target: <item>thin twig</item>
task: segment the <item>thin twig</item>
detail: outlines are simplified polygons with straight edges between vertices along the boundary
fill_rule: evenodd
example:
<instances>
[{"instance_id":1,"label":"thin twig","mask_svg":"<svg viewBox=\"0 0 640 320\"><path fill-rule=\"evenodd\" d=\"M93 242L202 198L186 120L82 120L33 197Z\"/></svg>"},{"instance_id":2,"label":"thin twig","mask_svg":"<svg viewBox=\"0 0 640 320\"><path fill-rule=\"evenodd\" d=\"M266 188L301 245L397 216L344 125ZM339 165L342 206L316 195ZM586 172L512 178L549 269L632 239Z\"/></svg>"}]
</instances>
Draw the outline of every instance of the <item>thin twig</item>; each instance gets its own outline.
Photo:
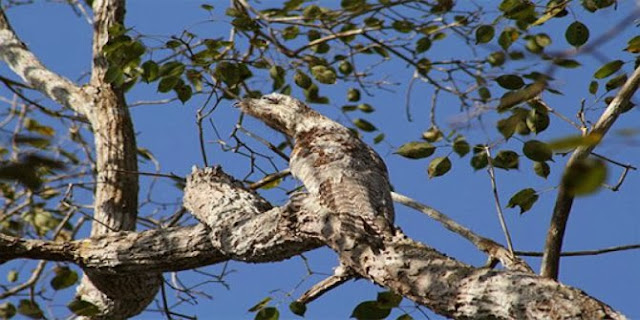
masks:
<instances>
[{"instance_id":1,"label":"thin twig","mask_svg":"<svg viewBox=\"0 0 640 320\"><path fill-rule=\"evenodd\" d=\"M507 244L509 250L513 255L514 251L511 238L504 216L500 202L497 186L495 175L494 167L491 159L491 155L489 147L485 147L485 151L487 155L488 163L487 170L490 177L494 199L497 211L500 224L506 238Z\"/></svg>"},{"instance_id":2,"label":"thin twig","mask_svg":"<svg viewBox=\"0 0 640 320\"><path fill-rule=\"evenodd\" d=\"M565 257L584 256L588 256L597 255L615 252L629 250L640 249L640 244L635 244L631 245L627 245L611 247L600 249L588 250L576 251L563 252L559 255ZM542 257L544 253L543 252L525 251L516 251L515 253L520 256Z\"/></svg>"}]
</instances>

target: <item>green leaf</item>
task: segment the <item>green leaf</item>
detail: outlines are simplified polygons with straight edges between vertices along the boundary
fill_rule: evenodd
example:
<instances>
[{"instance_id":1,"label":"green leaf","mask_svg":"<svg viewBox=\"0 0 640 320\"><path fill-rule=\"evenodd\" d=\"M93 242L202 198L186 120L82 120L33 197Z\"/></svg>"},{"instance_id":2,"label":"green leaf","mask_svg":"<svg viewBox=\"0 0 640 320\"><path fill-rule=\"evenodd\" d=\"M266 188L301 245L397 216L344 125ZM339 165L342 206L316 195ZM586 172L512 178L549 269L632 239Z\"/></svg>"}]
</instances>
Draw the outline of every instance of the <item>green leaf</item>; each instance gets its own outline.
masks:
<instances>
[{"instance_id":1,"label":"green leaf","mask_svg":"<svg viewBox=\"0 0 640 320\"><path fill-rule=\"evenodd\" d=\"M384 319L391 313L391 309L379 307L378 301L364 301L356 306L353 311L350 317L360 320L369 320Z\"/></svg>"},{"instance_id":2,"label":"green leaf","mask_svg":"<svg viewBox=\"0 0 640 320\"><path fill-rule=\"evenodd\" d=\"M624 62L620 60L615 60L608 63L607 63L598 69L594 74L594 78L598 79L602 79L607 77L618 71L624 64Z\"/></svg>"},{"instance_id":3,"label":"green leaf","mask_svg":"<svg viewBox=\"0 0 640 320\"><path fill-rule=\"evenodd\" d=\"M631 39L628 41L628 45L624 50L629 52L632 53L640 53L640 36L635 36L635 37Z\"/></svg>"},{"instance_id":4,"label":"green leaf","mask_svg":"<svg viewBox=\"0 0 640 320\"><path fill-rule=\"evenodd\" d=\"M269 72L271 77L273 81L273 85L272 90L276 91L277 90L281 88L285 83L285 79L286 73L284 69L280 66L275 65L270 68Z\"/></svg>"},{"instance_id":5,"label":"green leaf","mask_svg":"<svg viewBox=\"0 0 640 320\"><path fill-rule=\"evenodd\" d=\"M402 296L394 293L390 291L385 291L387 292L379 292L377 296L377 300L379 308L386 308L390 309L393 308L398 307L403 298Z\"/></svg>"},{"instance_id":6,"label":"green leaf","mask_svg":"<svg viewBox=\"0 0 640 320\"><path fill-rule=\"evenodd\" d=\"M534 162L533 167L534 171L537 175L546 179L550 173L550 169L549 165L545 162Z\"/></svg>"},{"instance_id":7,"label":"green leaf","mask_svg":"<svg viewBox=\"0 0 640 320\"><path fill-rule=\"evenodd\" d=\"M550 45L552 41L548 34L542 33L540 33L533 36L533 39L537 45L544 48Z\"/></svg>"},{"instance_id":8,"label":"green leaf","mask_svg":"<svg viewBox=\"0 0 640 320\"><path fill-rule=\"evenodd\" d=\"M23 299L19 301L18 312L22 315L26 316L33 319L40 319L44 317L44 315L38 304L30 300L26 299Z\"/></svg>"},{"instance_id":9,"label":"green leaf","mask_svg":"<svg viewBox=\"0 0 640 320\"><path fill-rule=\"evenodd\" d=\"M406 314L403 314L396 318L396 320L414 320L414 318L408 314L404 313Z\"/></svg>"},{"instance_id":10,"label":"green leaf","mask_svg":"<svg viewBox=\"0 0 640 320\"><path fill-rule=\"evenodd\" d=\"M16 315L17 311L16 307L12 304L9 302L5 302L1 304L0 305L0 318L5 319L9 319Z\"/></svg>"},{"instance_id":11,"label":"green leaf","mask_svg":"<svg viewBox=\"0 0 640 320\"><path fill-rule=\"evenodd\" d=\"M520 33L516 28L508 27L501 32L501 33L498 39L498 43L502 48L504 50L508 50L509 47L519 38L520 34Z\"/></svg>"},{"instance_id":12,"label":"green leaf","mask_svg":"<svg viewBox=\"0 0 640 320\"><path fill-rule=\"evenodd\" d=\"M496 126L498 130L507 140L512 137L516 130L518 124L522 122L522 118L519 115L515 114L508 117L509 118L502 119L498 121Z\"/></svg>"},{"instance_id":13,"label":"green leaf","mask_svg":"<svg viewBox=\"0 0 640 320\"><path fill-rule=\"evenodd\" d=\"M599 85L597 81L591 81L589 85L589 89L588 89L590 94L594 95L596 94L599 87Z\"/></svg>"},{"instance_id":14,"label":"green leaf","mask_svg":"<svg viewBox=\"0 0 640 320\"><path fill-rule=\"evenodd\" d=\"M375 110L370 104L364 103L362 104L357 105L357 109L358 109L363 112L368 113L374 112Z\"/></svg>"},{"instance_id":15,"label":"green leaf","mask_svg":"<svg viewBox=\"0 0 640 320\"><path fill-rule=\"evenodd\" d=\"M276 308L272 307L267 307L259 310L254 318L256 320L278 320L279 318L279 312Z\"/></svg>"},{"instance_id":16,"label":"green leaf","mask_svg":"<svg viewBox=\"0 0 640 320\"><path fill-rule=\"evenodd\" d=\"M176 77L182 75L185 69L186 68L184 64L176 61L170 61L161 66L159 70L159 75L162 77Z\"/></svg>"},{"instance_id":17,"label":"green leaf","mask_svg":"<svg viewBox=\"0 0 640 320\"><path fill-rule=\"evenodd\" d=\"M466 141L464 137L460 136L454 140L453 147L454 152L458 154L461 158L465 156L466 154L470 152L470 146L468 142Z\"/></svg>"},{"instance_id":18,"label":"green leaf","mask_svg":"<svg viewBox=\"0 0 640 320\"><path fill-rule=\"evenodd\" d=\"M353 71L353 67L351 63L345 60L340 62L338 69L341 73L347 75L351 73Z\"/></svg>"},{"instance_id":19,"label":"green leaf","mask_svg":"<svg viewBox=\"0 0 640 320\"><path fill-rule=\"evenodd\" d=\"M255 305L248 309L249 312L255 312L264 308L272 299L271 297L267 297L263 299Z\"/></svg>"},{"instance_id":20,"label":"green leaf","mask_svg":"<svg viewBox=\"0 0 640 320\"><path fill-rule=\"evenodd\" d=\"M429 128L429 129L422 133L422 138L428 141L429 142L436 142L443 138L443 134L437 127L433 126Z\"/></svg>"},{"instance_id":21,"label":"green leaf","mask_svg":"<svg viewBox=\"0 0 640 320\"><path fill-rule=\"evenodd\" d=\"M507 170L512 169L518 169L519 165L519 157L517 153L513 151L507 150L503 150L498 152L498 153L492 161L494 167L503 169Z\"/></svg>"},{"instance_id":22,"label":"green leaf","mask_svg":"<svg viewBox=\"0 0 640 320\"><path fill-rule=\"evenodd\" d=\"M527 158L532 159L530 160L541 162L551 160L553 155L552 149L546 143L536 140L530 140L524 143L523 152Z\"/></svg>"},{"instance_id":23,"label":"green leaf","mask_svg":"<svg viewBox=\"0 0 640 320\"><path fill-rule=\"evenodd\" d=\"M424 38L420 38L416 43L416 53L421 53L426 51L429 50L432 44L432 43L429 37L422 37Z\"/></svg>"},{"instance_id":24,"label":"green leaf","mask_svg":"<svg viewBox=\"0 0 640 320\"><path fill-rule=\"evenodd\" d=\"M360 91L357 89L353 88L349 88L347 94L347 100L353 102L359 101L361 97Z\"/></svg>"},{"instance_id":25,"label":"green leaf","mask_svg":"<svg viewBox=\"0 0 640 320\"><path fill-rule=\"evenodd\" d=\"M289 308L292 313L299 316L303 317L306 312L307 309L305 304L295 301L291 303L290 302Z\"/></svg>"},{"instance_id":26,"label":"green leaf","mask_svg":"<svg viewBox=\"0 0 640 320\"><path fill-rule=\"evenodd\" d=\"M581 66L581 65L578 61L571 59L555 59L553 60L554 64L555 64L562 67L571 69L576 68Z\"/></svg>"},{"instance_id":27,"label":"green leaf","mask_svg":"<svg viewBox=\"0 0 640 320\"><path fill-rule=\"evenodd\" d=\"M485 168L488 164L488 159L486 151L484 150L484 146L480 145L476 145L473 149L474 155L470 160L470 164L474 170L479 170Z\"/></svg>"},{"instance_id":28,"label":"green leaf","mask_svg":"<svg viewBox=\"0 0 640 320\"><path fill-rule=\"evenodd\" d=\"M142 64L142 80L147 83L153 82L154 81L158 79L159 75L159 66L154 61L150 60L148 60Z\"/></svg>"},{"instance_id":29,"label":"green leaf","mask_svg":"<svg viewBox=\"0 0 640 320\"><path fill-rule=\"evenodd\" d=\"M584 136L580 135L574 135L559 139L553 140L548 144L551 149L562 152L566 152L581 146L587 147L597 145L601 141L602 135L598 133L592 133Z\"/></svg>"},{"instance_id":30,"label":"green leaf","mask_svg":"<svg viewBox=\"0 0 640 320\"><path fill-rule=\"evenodd\" d=\"M313 84L311 78L304 73L297 71L295 75L294 76L294 81L296 85L304 89L307 89Z\"/></svg>"},{"instance_id":31,"label":"green leaf","mask_svg":"<svg viewBox=\"0 0 640 320\"><path fill-rule=\"evenodd\" d=\"M562 179L562 184L566 187L568 192L573 195L586 195L597 191L601 185L605 182L607 174L607 169L604 161L598 159L588 158L574 162L566 171Z\"/></svg>"},{"instance_id":32,"label":"green leaf","mask_svg":"<svg viewBox=\"0 0 640 320\"><path fill-rule=\"evenodd\" d=\"M175 76L168 76L170 77L166 77L162 78L158 84L158 86L157 90L162 93L165 93L171 91L178 84L181 79L179 77Z\"/></svg>"},{"instance_id":33,"label":"green leaf","mask_svg":"<svg viewBox=\"0 0 640 320\"><path fill-rule=\"evenodd\" d=\"M503 112L521 103L532 99L539 95L544 89L550 90L546 86L546 81L536 81L535 83L526 86L520 90L507 92L501 97L500 102L497 108L499 112Z\"/></svg>"},{"instance_id":34,"label":"green leaf","mask_svg":"<svg viewBox=\"0 0 640 320\"><path fill-rule=\"evenodd\" d=\"M425 75L431 70L432 66L430 59L422 58L416 63L417 67L418 70L420 74Z\"/></svg>"},{"instance_id":35,"label":"green leaf","mask_svg":"<svg viewBox=\"0 0 640 320\"><path fill-rule=\"evenodd\" d=\"M526 124L529 129L533 132L537 134L547 129L549 125L550 121L549 115L546 111L542 112L536 109L532 109L529 113L526 118Z\"/></svg>"},{"instance_id":36,"label":"green leaf","mask_svg":"<svg viewBox=\"0 0 640 320\"><path fill-rule=\"evenodd\" d=\"M359 11L363 10L366 5L366 0L342 0L341 3L341 7L346 10L349 11Z\"/></svg>"},{"instance_id":37,"label":"green leaf","mask_svg":"<svg viewBox=\"0 0 640 320\"><path fill-rule=\"evenodd\" d=\"M287 40L291 40L296 38L299 34L299 28L296 26L290 26L283 29L282 34L283 39Z\"/></svg>"},{"instance_id":38,"label":"green leaf","mask_svg":"<svg viewBox=\"0 0 640 320\"><path fill-rule=\"evenodd\" d=\"M605 87L606 91L610 91L620 87L624 84L627 80L628 79L626 74L622 74L609 80L605 85Z\"/></svg>"},{"instance_id":39,"label":"green leaf","mask_svg":"<svg viewBox=\"0 0 640 320\"><path fill-rule=\"evenodd\" d=\"M100 311L98 307L91 303L83 300L77 300L77 299L72 301L67 305L68 309L76 315L81 316L91 317L98 314Z\"/></svg>"},{"instance_id":40,"label":"green leaf","mask_svg":"<svg viewBox=\"0 0 640 320\"><path fill-rule=\"evenodd\" d=\"M506 57L503 51L498 51L490 54L487 58L487 62L490 64L495 67L500 66L505 63Z\"/></svg>"},{"instance_id":41,"label":"green leaf","mask_svg":"<svg viewBox=\"0 0 640 320\"><path fill-rule=\"evenodd\" d=\"M177 95L179 100L184 104L187 101L192 97L192 89L190 86L182 84L183 85L176 86L174 87L174 91L175 91Z\"/></svg>"},{"instance_id":42,"label":"green leaf","mask_svg":"<svg viewBox=\"0 0 640 320\"><path fill-rule=\"evenodd\" d=\"M535 190L531 188L526 188L521 190L512 196L507 204L507 208L513 208L519 205L520 209L520 214L522 214L530 209L533 205L538 199L539 197Z\"/></svg>"},{"instance_id":43,"label":"green leaf","mask_svg":"<svg viewBox=\"0 0 640 320\"><path fill-rule=\"evenodd\" d=\"M19 275L17 271L12 269L7 274L7 281L12 283L18 280L18 275Z\"/></svg>"},{"instance_id":44,"label":"green leaf","mask_svg":"<svg viewBox=\"0 0 640 320\"><path fill-rule=\"evenodd\" d=\"M576 22L571 23L566 30L565 35L567 42L571 45L575 47L580 47L588 41L589 37L589 30L587 26L579 21L574 21Z\"/></svg>"},{"instance_id":45,"label":"green leaf","mask_svg":"<svg viewBox=\"0 0 640 320\"><path fill-rule=\"evenodd\" d=\"M397 149L394 153L410 159L418 159L425 158L430 156L434 153L436 148L434 146L427 142L413 141L415 142L409 142L404 144Z\"/></svg>"},{"instance_id":46,"label":"green leaf","mask_svg":"<svg viewBox=\"0 0 640 320\"><path fill-rule=\"evenodd\" d=\"M334 84L336 81L337 76L334 70L323 65L317 65L311 68L311 72L315 79L319 81L320 83L329 84Z\"/></svg>"},{"instance_id":47,"label":"green leaf","mask_svg":"<svg viewBox=\"0 0 640 320\"><path fill-rule=\"evenodd\" d=\"M357 110L357 106L355 105L345 105L341 107L342 111L345 112L351 112Z\"/></svg>"},{"instance_id":48,"label":"green leaf","mask_svg":"<svg viewBox=\"0 0 640 320\"><path fill-rule=\"evenodd\" d=\"M414 25L412 22L405 20L397 20L392 23L392 27L397 31L402 33L406 33L410 32L414 29Z\"/></svg>"},{"instance_id":49,"label":"green leaf","mask_svg":"<svg viewBox=\"0 0 640 320\"><path fill-rule=\"evenodd\" d=\"M55 276L50 283L54 290L59 290L67 288L74 285L78 280L78 274L74 271L67 267L54 267Z\"/></svg>"},{"instance_id":50,"label":"green leaf","mask_svg":"<svg viewBox=\"0 0 640 320\"><path fill-rule=\"evenodd\" d=\"M515 90L519 89L524 86L524 82L522 78L520 76L512 74L506 74L508 75L503 75L498 77L495 79L498 84L502 87L509 90Z\"/></svg>"},{"instance_id":51,"label":"green leaf","mask_svg":"<svg viewBox=\"0 0 640 320\"><path fill-rule=\"evenodd\" d=\"M475 37L476 39L476 44L488 43L492 40L495 34L495 30L493 26L491 25L482 25L476 29Z\"/></svg>"},{"instance_id":52,"label":"green leaf","mask_svg":"<svg viewBox=\"0 0 640 320\"><path fill-rule=\"evenodd\" d=\"M315 18L321 14L322 12L320 8L316 5L309 5L304 9L302 13L305 18L309 18L311 19Z\"/></svg>"},{"instance_id":53,"label":"green leaf","mask_svg":"<svg viewBox=\"0 0 640 320\"><path fill-rule=\"evenodd\" d=\"M479 97L485 102L489 100L491 98L491 94L490 90L486 87L480 87L478 90Z\"/></svg>"},{"instance_id":54,"label":"green leaf","mask_svg":"<svg viewBox=\"0 0 640 320\"><path fill-rule=\"evenodd\" d=\"M121 86L124 81L124 74L122 70L119 66L110 66L107 70L104 76L104 81L108 83L114 84L116 86Z\"/></svg>"},{"instance_id":55,"label":"green leaf","mask_svg":"<svg viewBox=\"0 0 640 320\"><path fill-rule=\"evenodd\" d=\"M376 137L375 136L373 140L374 144L377 144L383 141L385 137L385 134L383 133L378 134Z\"/></svg>"},{"instance_id":56,"label":"green leaf","mask_svg":"<svg viewBox=\"0 0 640 320\"><path fill-rule=\"evenodd\" d=\"M362 130L366 132L372 132L376 130L377 130L375 126L369 122L363 119L359 118L354 120L353 121L354 125L361 130Z\"/></svg>"},{"instance_id":57,"label":"green leaf","mask_svg":"<svg viewBox=\"0 0 640 320\"><path fill-rule=\"evenodd\" d=\"M452 165L452 164L448 157L437 157L431 161L428 167L427 172L430 178L441 176L445 174L451 169Z\"/></svg>"}]
</instances>

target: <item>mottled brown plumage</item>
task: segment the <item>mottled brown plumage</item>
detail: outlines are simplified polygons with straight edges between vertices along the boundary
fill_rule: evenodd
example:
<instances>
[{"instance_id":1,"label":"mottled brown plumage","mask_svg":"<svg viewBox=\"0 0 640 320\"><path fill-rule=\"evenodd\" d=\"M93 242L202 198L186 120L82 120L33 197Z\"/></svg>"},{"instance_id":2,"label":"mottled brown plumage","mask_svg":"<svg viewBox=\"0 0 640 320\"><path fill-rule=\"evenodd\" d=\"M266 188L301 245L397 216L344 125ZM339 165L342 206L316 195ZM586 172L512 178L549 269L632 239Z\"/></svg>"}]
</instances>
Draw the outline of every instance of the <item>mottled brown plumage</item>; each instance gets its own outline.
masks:
<instances>
[{"instance_id":1,"label":"mottled brown plumage","mask_svg":"<svg viewBox=\"0 0 640 320\"><path fill-rule=\"evenodd\" d=\"M281 94L273 93L258 99L245 99L238 103L242 111L261 120L271 127L287 135L296 141L289 161L292 174L302 181L309 193L316 197L320 203L340 216L341 225L358 232L363 236L374 236L378 238L393 234L394 209L390 193L390 186L386 166L376 152L364 143L349 129L315 111L297 99Z\"/></svg>"}]
</instances>

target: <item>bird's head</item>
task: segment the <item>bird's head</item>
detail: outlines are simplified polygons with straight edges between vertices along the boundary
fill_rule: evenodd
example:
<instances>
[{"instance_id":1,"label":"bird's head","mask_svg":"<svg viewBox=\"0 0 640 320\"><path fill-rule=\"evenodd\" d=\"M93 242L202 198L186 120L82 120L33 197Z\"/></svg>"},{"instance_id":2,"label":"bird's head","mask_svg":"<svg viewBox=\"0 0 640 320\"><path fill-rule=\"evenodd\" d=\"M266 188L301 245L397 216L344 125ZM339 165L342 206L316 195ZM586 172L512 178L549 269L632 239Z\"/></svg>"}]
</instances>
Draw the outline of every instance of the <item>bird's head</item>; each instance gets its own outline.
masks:
<instances>
[{"instance_id":1,"label":"bird's head","mask_svg":"<svg viewBox=\"0 0 640 320\"><path fill-rule=\"evenodd\" d=\"M292 137L296 134L297 130L304 121L312 114L317 114L303 102L287 95L276 93L271 93L256 99L247 98L236 103L235 106L240 108L244 112L262 121L272 128Z\"/></svg>"}]
</instances>

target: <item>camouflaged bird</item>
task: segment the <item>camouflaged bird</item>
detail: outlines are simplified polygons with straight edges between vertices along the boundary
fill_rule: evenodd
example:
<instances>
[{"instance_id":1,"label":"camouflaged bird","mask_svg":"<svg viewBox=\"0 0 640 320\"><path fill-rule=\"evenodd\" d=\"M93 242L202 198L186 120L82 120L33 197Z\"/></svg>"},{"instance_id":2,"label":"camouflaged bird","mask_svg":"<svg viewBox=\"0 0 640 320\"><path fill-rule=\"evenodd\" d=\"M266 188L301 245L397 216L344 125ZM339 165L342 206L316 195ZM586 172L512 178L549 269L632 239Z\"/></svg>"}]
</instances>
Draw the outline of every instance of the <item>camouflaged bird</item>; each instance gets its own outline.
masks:
<instances>
[{"instance_id":1,"label":"camouflaged bird","mask_svg":"<svg viewBox=\"0 0 640 320\"><path fill-rule=\"evenodd\" d=\"M290 159L290 168L293 175L302 181L308 192L319 200L320 204L339 216L341 226L340 231L344 233L344 226L350 226L349 230L361 234L353 238L377 238L375 242L379 244L383 237L394 235L394 209L390 192L390 185L386 166L377 153L357 137L351 130L313 110L304 103L287 95L272 93L257 99L244 99L236 104L244 112L262 121L272 128L285 134L295 140Z\"/></svg>"}]
</instances>

